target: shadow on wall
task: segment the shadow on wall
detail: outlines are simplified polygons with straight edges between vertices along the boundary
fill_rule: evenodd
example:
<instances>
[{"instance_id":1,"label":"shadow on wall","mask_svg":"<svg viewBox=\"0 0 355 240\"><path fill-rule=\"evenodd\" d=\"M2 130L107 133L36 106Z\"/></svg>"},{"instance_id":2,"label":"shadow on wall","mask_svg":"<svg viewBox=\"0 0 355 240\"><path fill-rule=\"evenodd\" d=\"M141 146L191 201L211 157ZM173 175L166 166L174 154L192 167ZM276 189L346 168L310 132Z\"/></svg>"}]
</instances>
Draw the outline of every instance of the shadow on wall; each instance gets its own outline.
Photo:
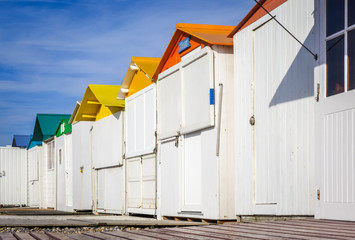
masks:
<instances>
[{"instance_id":1,"label":"shadow on wall","mask_svg":"<svg viewBox=\"0 0 355 240\"><path fill-rule=\"evenodd\" d=\"M282 80L270 102L269 105L270 108L279 104L297 100L310 97L314 95L314 69L316 62L313 56L303 47L301 47L295 58ZM314 26L303 43L303 44L312 51L314 52L314 33L313 35ZM287 55L287 49L280 49L284 51ZM295 39L291 40L298 44ZM292 38L291 36L288 37Z\"/></svg>"}]
</instances>

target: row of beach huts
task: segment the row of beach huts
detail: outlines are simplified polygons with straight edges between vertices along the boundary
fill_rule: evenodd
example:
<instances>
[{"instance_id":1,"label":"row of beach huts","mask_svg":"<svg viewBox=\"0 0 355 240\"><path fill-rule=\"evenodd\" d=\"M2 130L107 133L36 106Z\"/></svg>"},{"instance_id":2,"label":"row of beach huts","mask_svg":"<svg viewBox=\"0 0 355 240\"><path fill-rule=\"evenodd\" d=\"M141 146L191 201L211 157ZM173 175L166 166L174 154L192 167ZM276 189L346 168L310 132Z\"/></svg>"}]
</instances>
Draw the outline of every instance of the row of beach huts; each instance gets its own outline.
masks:
<instances>
[{"instance_id":1,"label":"row of beach huts","mask_svg":"<svg viewBox=\"0 0 355 240\"><path fill-rule=\"evenodd\" d=\"M260 0L237 26L178 24L162 58L132 57L121 86L109 85L89 85L71 115L59 114L37 114L33 134L27 148L0 147L0 204L50 208L65 211L91 211L95 213L140 214L162 217L215 220L234 220L242 216L313 216L326 219L355 220L355 90L355 2L350 0Z\"/></svg>"}]
</instances>

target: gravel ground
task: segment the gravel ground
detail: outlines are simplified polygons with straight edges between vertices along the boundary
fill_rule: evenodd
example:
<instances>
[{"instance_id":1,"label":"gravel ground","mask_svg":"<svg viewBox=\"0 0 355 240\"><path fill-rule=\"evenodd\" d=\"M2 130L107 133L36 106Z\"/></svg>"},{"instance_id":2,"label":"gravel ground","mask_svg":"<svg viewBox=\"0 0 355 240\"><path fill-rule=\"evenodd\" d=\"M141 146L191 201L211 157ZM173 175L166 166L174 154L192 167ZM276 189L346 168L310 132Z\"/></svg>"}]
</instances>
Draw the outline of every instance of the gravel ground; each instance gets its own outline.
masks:
<instances>
[{"instance_id":1,"label":"gravel ground","mask_svg":"<svg viewBox=\"0 0 355 240\"><path fill-rule=\"evenodd\" d=\"M13 232L19 233L24 232L22 233L35 232L58 232L66 234L78 234L88 232L108 232L112 231L129 230L134 230L151 229L149 228L143 228L127 227L117 226L113 226L111 227L72 227L74 228L67 227L59 228L61 227L46 228L42 228L36 227L32 228L16 227L4 227L0 228L0 233L15 233Z\"/></svg>"}]
</instances>

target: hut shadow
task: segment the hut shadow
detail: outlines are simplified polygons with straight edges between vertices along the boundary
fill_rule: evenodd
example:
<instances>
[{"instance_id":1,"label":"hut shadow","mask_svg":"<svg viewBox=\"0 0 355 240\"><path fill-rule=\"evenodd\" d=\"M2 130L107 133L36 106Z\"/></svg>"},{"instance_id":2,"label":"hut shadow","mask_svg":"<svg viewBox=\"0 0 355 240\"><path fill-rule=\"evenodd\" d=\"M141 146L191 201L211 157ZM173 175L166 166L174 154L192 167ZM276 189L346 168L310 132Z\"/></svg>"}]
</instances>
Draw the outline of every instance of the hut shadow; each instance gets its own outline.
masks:
<instances>
[{"instance_id":1,"label":"hut shadow","mask_svg":"<svg viewBox=\"0 0 355 240\"><path fill-rule=\"evenodd\" d=\"M314 69L316 62L313 56L302 46L288 69L276 91L269 104L270 108L279 104L294 101L301 99L310 97L314 95ZM303 44L313 51L314 47L314 40L313 27ZM284 50L285 54L287 54L287 49Z\"/></svg>"}]
</instances>

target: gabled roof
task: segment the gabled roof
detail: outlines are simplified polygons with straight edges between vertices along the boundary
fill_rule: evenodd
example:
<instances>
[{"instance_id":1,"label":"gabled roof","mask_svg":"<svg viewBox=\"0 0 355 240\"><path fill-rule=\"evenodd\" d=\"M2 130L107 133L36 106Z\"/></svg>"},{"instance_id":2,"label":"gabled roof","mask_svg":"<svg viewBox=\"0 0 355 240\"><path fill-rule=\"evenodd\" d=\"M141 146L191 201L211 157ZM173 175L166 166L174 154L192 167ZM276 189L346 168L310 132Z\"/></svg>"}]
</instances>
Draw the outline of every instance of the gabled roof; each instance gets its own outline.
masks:
<instances>
[{"instance_id":1,"label":"gabled roof","mask_svg":"<svg viewBox=\"0 0 355 240\"><path fill-rule=\"evenodd\" d=\"M58 126L62 119L69 119L71 115L69 114L37 114L36 119L32 140L35 141L43 141L51 137L55 134L56 131Z\"/></svg>"},{"instance_id":2,"label":"gabled roof","mask_svg":"<svg viewBox=\"0 0 355 240\"><path fill-rule=\"evenodd\" d=\"M153 74L154 74L161 59L162 58L141 57L131 57L131 62L129 66L123 81L121 85L121 88L117 96L117 99L124 99L129 88L138 70L142 71L147 79L151 80L152 81ZM146 87L143 83L141 89L135 89L139 91L145 87ZM138 66L138 69L134 68Z\"/></svg>"},{"instance_id":3,"label":"gabled roof","mask_svg":"<svg viewBox=\"0 0 355 240\"><path fill-rule=\"evenodd\" d=\"M95 121L119 111L123 109L125 105L125 101L116 99L118 93L120 89L120 85L98 85L90 84L87 88L80 105L77 111L74 121Z\"/></svg>"},{"instance_id":4,"label":"gabled roof","mask_svg":"<svg viewBox=\"0 0 355 240\"><path fill-rule=\"evenodd\" d=\"M33 139L31 139L27 147L27 150L32 148L36 146L41 146L42 145L42 141L33 141Z\"/></svg>"},{"instance_id":5,"label":"gabled roof","mask_svg":"<svg viewBox=\"0 0 355 240\"><path fill-rule=\"evenodd\" d=\"M158 78L158 75L162 70L172 51L175 49L182 34L189 35L194 37L200 41L209 46L216 45L221 45L232 46L233 44L232 39L228 38L228 34L233 30L234 26L211 25L197 24L193 24L179 23L176 25L176 29L165 51L156 71L153 76L154 81Z\"/></svg>"},{"instance_id":6,"label":"gabled roof","mask_svg":"<svg viewBox=\"0 0 355 240\"><path fill-rule=\"evenodd\" d=\"M31 137L30 135L15 135L13 136L12 147L17 147L26 148L28 145L30 141Z\"/></svg>"},{"instance_id":7,"label":"gabled roof","mask_svg":"<svg viewBox=\"0 0 355 240\"><path fill-rule=\"evenodd\" d=\"M262 17L267 14L264 9L260 8L260 3L266 10L270 12L271 11L278 7L287 1L288 0L259 0L259 4L257 3L233 30L228 36L228 37L232 38L234 35L236 33L249 25L253 23Z\"/></svg>"},{"instance_id":8,"label":"gabled roof","mask_svg":"<svg viewBox=\"0 0 355 240\"><path fill-rule=\"evenodd\" d=\"M76 104L76 105L70 118L68 123L71 124L73 124L75 121L75 119L77 115L79 108L81 104L81 101L77 101Z\"/></svg>"},{"instance_id":9,"label":"gabled roof","mask_svg":"<svg viewBox=\"0 0 355 240\"><path fill-rule=\"evenodd\" d=\"M65 134L70 133L72 131L72 127L70 123L69 125L69 119L63 119L60 123L55 134L58 137Z\"/></svg>"}]
</instances>

